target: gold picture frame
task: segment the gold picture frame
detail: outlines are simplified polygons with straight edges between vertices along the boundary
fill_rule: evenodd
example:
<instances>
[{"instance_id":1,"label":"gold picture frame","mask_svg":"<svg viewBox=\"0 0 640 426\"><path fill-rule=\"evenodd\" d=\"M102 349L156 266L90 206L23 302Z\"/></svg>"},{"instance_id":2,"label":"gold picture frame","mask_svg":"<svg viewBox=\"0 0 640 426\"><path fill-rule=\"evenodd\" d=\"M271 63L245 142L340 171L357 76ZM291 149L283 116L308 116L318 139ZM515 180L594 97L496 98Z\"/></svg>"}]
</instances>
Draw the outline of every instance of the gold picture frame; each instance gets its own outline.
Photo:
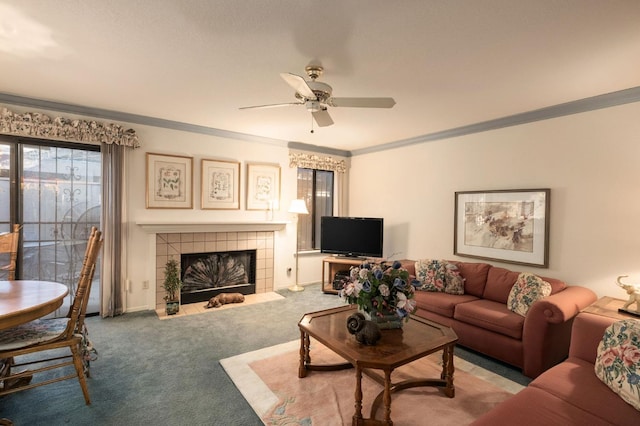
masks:
<instances>
[{"instance_id":1,"label":"gold picture frame","mask_svg":"<svg viewBox=\"0 0 640 426\"><path fill-rule=\"evenodd\" d=\"M146 153L146 209L193 209L193 158L185 156L172 155L153 153Z\"/></svg>"},{"instance_id":2,"label":"gold picture frame","mask_svg":"<svg viewBox=\"0 0 640 426\"><path fill-rule=\"evenodd\" d=\"M247 163L247 171L246 210L277 210L279 205L280 195L280 166L277 164Z\"/></svg>"},{"instance_id":3,"label":"gold picture frame","mask_svg":"<svg viewBox=\"0 0 640 426\"><path fill-rule=\"evenodd\" d=\"M222 209L231 210L240 208L240 162L210 159L201 159L201 177L202 181L201 194L201 209Z\"/></svg>"}]
</instances>

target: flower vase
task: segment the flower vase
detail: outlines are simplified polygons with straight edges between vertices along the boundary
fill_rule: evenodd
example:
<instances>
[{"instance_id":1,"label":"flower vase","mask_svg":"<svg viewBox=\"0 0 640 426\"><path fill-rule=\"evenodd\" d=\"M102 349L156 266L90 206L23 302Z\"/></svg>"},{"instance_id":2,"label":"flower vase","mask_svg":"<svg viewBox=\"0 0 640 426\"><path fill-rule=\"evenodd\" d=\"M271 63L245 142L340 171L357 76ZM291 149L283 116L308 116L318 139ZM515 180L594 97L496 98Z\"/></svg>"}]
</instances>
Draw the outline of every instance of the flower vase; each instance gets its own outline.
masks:
<instances>
[{"instance_id":1,"label":"flower vase","mask_svg":"<svg viewBox=\"0 0 640 426\"><path fill-rule=\"evenodd\" d=\"M395 311L385 310L379 313L375 311L371 313L364 311L358 310L363 313L366 319L371 321L377 324L379 329L401 329L404 323L403 319L399 317Z\"/></svg>"}]
</instances>

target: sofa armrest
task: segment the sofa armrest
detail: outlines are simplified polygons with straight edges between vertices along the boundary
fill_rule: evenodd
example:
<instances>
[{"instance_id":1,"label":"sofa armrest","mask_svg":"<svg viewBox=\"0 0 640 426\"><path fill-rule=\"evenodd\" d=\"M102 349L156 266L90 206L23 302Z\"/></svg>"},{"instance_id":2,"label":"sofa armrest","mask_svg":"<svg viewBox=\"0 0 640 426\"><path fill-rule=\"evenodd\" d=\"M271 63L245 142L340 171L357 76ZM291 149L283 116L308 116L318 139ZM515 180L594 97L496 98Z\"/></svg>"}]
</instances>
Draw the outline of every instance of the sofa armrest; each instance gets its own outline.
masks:
<instances>
[{"instance_id":1,"label":"sofa armrest","mask_svg":"<svg viewBox=\"0 0 640 426\"><path fill-rule=\"evenodd\" d=\"M618 319L589 313L582 312L575 319L572 329L572 333L569 354L572 357L576 357L588 362L595 363L597 352L597 347L603 338L605 329Z\"/></svg>"},{"instance_id":2,"label":"sofa armrest","mask_svg":"<svg viewBox=\"0 0 640 426\"><path fill-rule=\"evenodd\" d=\"M557 324L563 323L572 319L582 310L597 300L597 295L591 290L584 287L576 286L569 286L563 290L549 296L533 304L527 316L544 318L546 322Z\"/></svg>"},{"instance_id":3,"label":"sofa armrest","mask_svg":"<svg viewBox=\"0 0 640 426\"><path fill-rule=\"evenodd\" d=\"M565 359L568 355L571 336L571 329L575 316L583 309L597 300L597 295L589 289L577 286L569 286L565 290L547 297L534 303L531 307L525 318L523 329L523 374L529 377L534 378L549 368Z\"/></svg>"}]
</instances>

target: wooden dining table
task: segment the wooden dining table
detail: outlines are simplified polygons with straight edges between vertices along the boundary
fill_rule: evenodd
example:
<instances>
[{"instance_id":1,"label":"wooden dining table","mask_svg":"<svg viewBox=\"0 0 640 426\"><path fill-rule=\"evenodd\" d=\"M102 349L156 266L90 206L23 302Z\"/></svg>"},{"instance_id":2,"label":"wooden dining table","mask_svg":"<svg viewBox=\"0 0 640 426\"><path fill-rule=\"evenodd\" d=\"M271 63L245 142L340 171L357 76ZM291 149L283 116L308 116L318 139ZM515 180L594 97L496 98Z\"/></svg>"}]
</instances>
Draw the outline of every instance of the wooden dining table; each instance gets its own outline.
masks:
<instances>
[{"instance_id":1,"label":"wooden dining table","mask_svg":"<svg viewBox=\"0 0 640 426\"><path fill-rule=\"evenodd\" d=\"M27 280L13 280L11 281L0 281L0 330L7 329L37 319L57 310L62 304L69 291L66 285L54 282ZM13 363L13 359L0 359L0 379L9 374ZM21 386L30 382L32 376L27 376L12 383L6 381L1 385L6 388ZM9 419L1 418L0 424L13 424Z\"/></svg>"},{"instance_id":2,"label":"wooden dining table","mask_svg":"<svg viewBox=\"0 0 640 426\"><path fill-rule=\"evenodd\" d=\"M0 330L10 328L42 317L58 309L62 304L69 291L66 285L55 282L31 280L13 280L11 281L0 281Z\"/></svg>"}]
</instances>

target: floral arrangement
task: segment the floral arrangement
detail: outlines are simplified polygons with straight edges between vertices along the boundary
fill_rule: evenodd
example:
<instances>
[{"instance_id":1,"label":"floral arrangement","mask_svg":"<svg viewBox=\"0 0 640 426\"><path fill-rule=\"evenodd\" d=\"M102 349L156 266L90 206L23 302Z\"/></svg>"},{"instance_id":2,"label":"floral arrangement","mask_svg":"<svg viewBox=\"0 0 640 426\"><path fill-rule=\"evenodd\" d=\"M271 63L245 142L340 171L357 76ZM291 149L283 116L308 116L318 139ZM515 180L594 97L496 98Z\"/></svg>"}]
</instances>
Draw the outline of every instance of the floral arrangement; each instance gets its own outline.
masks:
<instances>
[{"instance_id":1,"label":"floral arrangement","mask_svg":"<svg viewBox=\"0 0 640 426\"><path fill-rule=\"evenodd\" d=\"M414 291L414 284L409 282L409 272L401 266L400 262L396 261L389 267L385 262L379 263L364 262L361 266L351 268L349 278L345 280L340 296L348 303L358 305L359 309L369 314L382 317L385 313L394 312L401 318L407 318L415 310Z\"/></svg>"}]
</instances>

